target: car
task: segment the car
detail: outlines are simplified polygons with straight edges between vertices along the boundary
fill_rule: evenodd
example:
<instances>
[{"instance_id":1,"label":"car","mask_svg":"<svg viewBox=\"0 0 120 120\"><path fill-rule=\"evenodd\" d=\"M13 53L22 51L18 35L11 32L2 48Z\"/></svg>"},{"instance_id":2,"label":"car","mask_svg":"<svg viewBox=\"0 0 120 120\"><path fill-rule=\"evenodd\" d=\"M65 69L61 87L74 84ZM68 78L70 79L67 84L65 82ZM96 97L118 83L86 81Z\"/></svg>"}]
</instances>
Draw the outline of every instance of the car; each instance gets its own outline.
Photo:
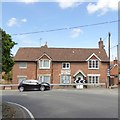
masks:
<instances>
[{"instance_id":1,"label":"car","mask_svg":"<svg viewBox=\"0 0 120 120\"><path fill-rule=\"evenodd\" d=\"M45 82L40 83L38 80L22 80L18 86L19 91L22 92L28 90L40 90L41 91L50 90L50 84Z\"/></svg>"}]
</instances>

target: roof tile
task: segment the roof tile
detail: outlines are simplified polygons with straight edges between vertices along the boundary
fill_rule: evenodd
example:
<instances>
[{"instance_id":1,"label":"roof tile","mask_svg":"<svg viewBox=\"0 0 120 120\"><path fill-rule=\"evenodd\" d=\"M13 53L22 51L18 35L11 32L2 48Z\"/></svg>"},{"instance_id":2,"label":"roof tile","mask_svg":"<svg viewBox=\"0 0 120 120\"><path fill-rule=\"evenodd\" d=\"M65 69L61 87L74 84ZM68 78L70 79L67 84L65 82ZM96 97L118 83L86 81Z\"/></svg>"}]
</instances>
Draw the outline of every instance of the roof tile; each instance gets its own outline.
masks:
<instances>
[{"instance_id":1,"label":"roof tile","mask_svg":"<svg viewBox=\"0 0 120 120\"><path fill-rule=\"evenodd\" d=\"M95 48L97 49L85 48L53 48L43 47L35 48L31 47L33 48L19 48L19 49L16 54L15 57L15 61L35 61L39 58L45 53L52 58L52 61L86 61L87 57L88 59L94 52L101 60L102 61L106 61L108 62L109 60L107 56L106 51L103 49Z\"/></svg>"}]
</instances>

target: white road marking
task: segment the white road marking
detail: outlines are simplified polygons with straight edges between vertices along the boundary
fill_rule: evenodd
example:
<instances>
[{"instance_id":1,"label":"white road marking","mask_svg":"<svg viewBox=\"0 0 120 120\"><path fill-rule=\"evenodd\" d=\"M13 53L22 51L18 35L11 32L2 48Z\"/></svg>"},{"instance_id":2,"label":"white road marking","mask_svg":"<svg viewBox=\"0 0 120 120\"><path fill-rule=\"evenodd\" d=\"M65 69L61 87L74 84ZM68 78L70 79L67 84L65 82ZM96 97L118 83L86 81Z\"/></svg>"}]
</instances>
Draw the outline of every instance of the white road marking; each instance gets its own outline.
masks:
<instances>
[{"instance_id":1,"label":"white road marking","mask_svg":"<svg viewBox=\"0 0 120 120\"><path fill-rule=\"evenodd\" d=\"M6 102L8 103L16 105L22 108L26 111L27 111L29 115L32 120L36 120L35 119L31 112L25 107L19 104L10 102Z\"/></svg>"},{"instance_id":2,"label":"white road marking","mask_svg":"<svg viewBox=\"0 0 120 120\"><path fill-rule=\"evenodd\" d=\"M26 96L28 95L26 94L20 94Z\"/></svg>"}]
</instances>

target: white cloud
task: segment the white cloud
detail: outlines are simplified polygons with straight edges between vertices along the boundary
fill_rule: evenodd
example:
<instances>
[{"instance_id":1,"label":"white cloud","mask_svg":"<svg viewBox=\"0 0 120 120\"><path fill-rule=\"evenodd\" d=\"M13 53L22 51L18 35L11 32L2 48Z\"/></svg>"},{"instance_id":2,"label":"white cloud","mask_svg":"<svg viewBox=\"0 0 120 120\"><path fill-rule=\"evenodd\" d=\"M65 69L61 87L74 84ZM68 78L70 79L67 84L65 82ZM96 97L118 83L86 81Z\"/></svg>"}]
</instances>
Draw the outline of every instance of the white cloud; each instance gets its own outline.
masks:
<instances>
[{"instance_id":1,"label":"white cloud","mask_svg":"<svg viewBox=\"0 0 120 120\"><path fill-rule=\"evenodd\" d=\"M27 19L26 18L22 19L12 18L8 20L7 25L7 26L11 27L16 26L18 26L23 23L27 22Z\"/></svg>"},{"instance_id":2,"label":"white cloud","mask_svg":"<svg viewBox=\"0 0 120 120\"><path fill-rule=\"evenodd\" d=\"M11 27L15 25L17 25L17 19L16 18L12 18L8 20L7 24L10 28Z\"/></svg>"},{"instance_id":3,"label":"white cloud","mask_svg":"<svg viewBox=\"0 0 120 120\"><path fill-rule=\"evenodd\" d=\"M87 7L87 10L89 14L92 14L96 12L100 12L99 16L102 15L103 15L110 10L115 11L117 11L118 7L118 1L120 0L98 0L98 2L96 3L89 3Z\"/></svg>"},{"instance_id":4,"label":"white cloud","mask_svg":"<svg viewBox=\"0 0 120 120\"><path fill-rule=\"evenodd\" d=\"M28 4L36 2L41 2L41 0L2 0L2 2L22 2ZM43 2L45 1L43 0L42 0Z\"/></svg>"},{"instance_id":5,"label":"white cloud","mask_svg":"<svg viewBox=\"0 0 120 120\"><path fill-rule=\"evenodd\" d=\"M39 2L39 0L16 0L19 2L23 2L29 4L30 3Z\"/></svg>"},{"instance_id":6,"label":"white cloud","mask_svg":"<svg viewBox=\"0 0 120 120\"><path fill-rule=\"evenodd\" d=\"M71 35L72 38L76 38L79 37L80 33L84 33L83 32L80 28L76 28L72 30Z\"/></svg>"},{"instance_id":7,"label":"white cloud","mask_svg":"<svg viewBox=\"0 0 120 120\"><path fill-rule=\"evenodd\" d=\"M27 19L25 18L20 20L22 21L20 22L27 22Z\"/></svg>"},{"instance_id":8,"label":"white cloud","mask_svg":"<svg viewBox=\"0 0 120 120\"><path fill-rule=\"evenodd\" d=\"M59 4L60 8L64 9L72 7L75 7L81 4L81 2L85 1L83 0L57 0L58 4Z\"/></svg>"}]
</instances>

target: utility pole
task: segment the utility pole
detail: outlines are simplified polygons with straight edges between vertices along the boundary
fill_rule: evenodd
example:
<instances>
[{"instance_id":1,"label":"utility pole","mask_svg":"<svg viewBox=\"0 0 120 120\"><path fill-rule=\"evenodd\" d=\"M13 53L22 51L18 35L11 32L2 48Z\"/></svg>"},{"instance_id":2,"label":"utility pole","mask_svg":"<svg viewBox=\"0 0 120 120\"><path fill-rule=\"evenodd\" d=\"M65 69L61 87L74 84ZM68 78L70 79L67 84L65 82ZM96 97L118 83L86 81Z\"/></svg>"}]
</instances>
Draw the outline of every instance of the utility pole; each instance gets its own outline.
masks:
<instances>
[{"instance_id":1,"label":"utility pole","mask_svg":"<svg viewBox=\"0 0 120 120\"><path fill-rule=\"evenodd\" d=\"M118 55L118 60L120 63L120 41L118 41L117 50L117 55L118 53L117 57Z\"/></svg>"},{"instance_id":2,"label":"utility pole","mask_svg":"<svg viewBox=\"0 0 120 120\"><path fill-rule=\"evenodd\" d=\"M118 61L118 65L120 62L120 39L118 39L117 51ZM120 87L120 78L119 67L118 69L118 81Z\"/></svg>"},{"instance_id":3,"label":"utility pole","mask_svg":"<svg viewBox=\"0 0 120 120\"><path fill-rule=\"evenodd\" d=\"M117 60L119 61L120 60L119 55L119 44L118 42L117 49Z\"/></svg>"},{"instance_id":4,"label":"utility pole","mask_svg":"<svg viewBox=\"0 0 120 120\"><path fill-rule=\"evenodd\" d=\"M109 60L108 71L108 86L111 86L110 73L110 39L111 35L109 31L108 36L108 56Z\"/></svg>"}]
</instances>

